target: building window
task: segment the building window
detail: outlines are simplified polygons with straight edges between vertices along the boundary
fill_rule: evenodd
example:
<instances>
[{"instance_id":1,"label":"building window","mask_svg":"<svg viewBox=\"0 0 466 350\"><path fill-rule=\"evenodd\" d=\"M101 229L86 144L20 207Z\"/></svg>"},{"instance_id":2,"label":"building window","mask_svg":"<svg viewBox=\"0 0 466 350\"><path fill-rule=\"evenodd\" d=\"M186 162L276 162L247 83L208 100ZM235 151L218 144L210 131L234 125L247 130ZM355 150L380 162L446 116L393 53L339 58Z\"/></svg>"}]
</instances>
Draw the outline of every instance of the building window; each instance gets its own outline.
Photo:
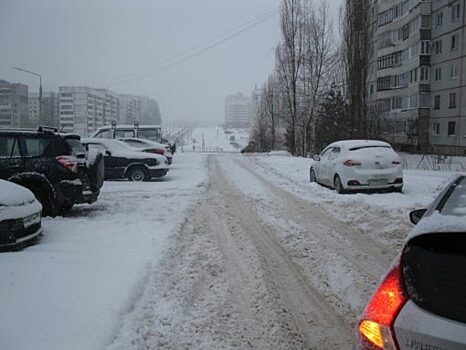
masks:
<instances>
[{"instance_id":1,"label":"building window","mask_svg":"<svg viewBox=\"0 0 466 350\"><path fill-rule=\"evenodd\" d=\"M435 80L438 81L442 79L442 73L441 75L442 71L440 67L438 68L436 68L435 71Z\"/></svg>"},{"instance_id":2,"label":"building window","mask_svg":"<svg viewBox=\"0 0 466 350\"><path fill-rule=\"evenodd\" d=\"M430 52L430 42L428 41L421 41L421 54L429 54Z\"/></svg>"},{"instance_id":3,"label":"building window","mask_svg":"<svg viewBox=\"0 0 466 350\"><path fill-rule=\"evenodd\" d=\"M435 135L440 135L440 123L438 122L434 122L433 125L433 129L432 134Z\"/></svg>"},{"instance_id":4,"label":"building window","mask_svg":"<svg viewBox=\"0 0 466 350\"><path fill-rule=\"evenodd\" d=\"M441 27L443 23L443 12L439 12L438 14L437 12L436 19L436 25L437 27Z\"/></svg>"},{"instance_id":5,"label":"building window","mask_svg":"<svg viewBox=\"0 0 466 350\"><path fill-rule=\"evenodd\" d=\"M452 51L457 49L458 47L457 39L457 35L456 34L451 36L451 49Z\"/></svg>"},{"instance_id":6,"label":"building window","mask_svg":"<svg viewBox=\"0 0 466 350\"><path fill-rule=\"evenodd\" d=\"M456 122L454 121L449 121L448 124L448 136L456 136Z\"/></svg>"},{"instance_id":7,"label":"building window","mask_svg":"<svg viewBox=\"0 0 466 350\"><path fill-rule=\"evenodd\" d=\"M398 110L402 108L402 98L400 97L393 97L392 100L392 110Z\"/></svg>"},{"instance_id":8,"label":"building window","mask_svg":"<svg viewBox=\"0 0 466 350\"><path fill-rule=\"evenodd\" d=\"M435 49L435 53L437 54L441 54L442 52L442 41L441 39L439 40L434 43Z\"/></svg>"},{"instance_id":9,"label":"building window","mask_svg":"<svg viewBox=\"0 0 466 350\"><path fill-rule=\"evenodd\" d=\"M435 95L434 98L434 109L438 110L439 108L440 110L440 95Z\"/></svg>"},{"instance_id":10,"label":"building window","mask_svg":"<svg viewBox=\"0 0 466 350\"><path fill-rule=\"evenodd\" d=\"M461 4L457 3L453 5L451 9L452 9L452 21L455 21L459 19L460 15L460 5Z\"/></svg>"},{"instance_id":11,"label":"building window","mask_svg":"<svg viewBox=\"0 0 466 350\"><path fill-rule=\"evenodd\" d=\"M429 67L423 67L425 66L421 67L420 68L420 80L423 81L429 81Z\"/></svg>"},{"instance_id":12,"label":"building window","mask_svg":"<svg viewBox=\"0 0 466 350\"><path fill-rule=\"evenodd\" d=\"M450 76L452 79L456 79L458 75L458 65L455 63L450 65Z\"/></svg>"},{"instance_id":13,"label":"building window","mask_svg":"<svg viewBox=\"0 0 466 350\"><path fill-rule=\"evenodd\" d=\"M456 108L456 93L450 93L449 98L449 108Z\"/></svg>"},{"instance_id":14,"label":"building window","mask_svg":"<svg viewBox=\"0 0 466 350\"><path fill-rule=\"evenodd\" d=\"M413 83L417 81L417 69L414 69L410 71L410 83Z\"/></svg>"},{"instance_id":15,"label":"building window","mask_svg":"<svg viewBox=\"0 0 466 350\"><path fill-rule=\"evenodd\" d=\"M418 106L418 96L416 95L411 95L413 96L409 96L409 108L417 108Z\"/></svg>"}]
</instances>

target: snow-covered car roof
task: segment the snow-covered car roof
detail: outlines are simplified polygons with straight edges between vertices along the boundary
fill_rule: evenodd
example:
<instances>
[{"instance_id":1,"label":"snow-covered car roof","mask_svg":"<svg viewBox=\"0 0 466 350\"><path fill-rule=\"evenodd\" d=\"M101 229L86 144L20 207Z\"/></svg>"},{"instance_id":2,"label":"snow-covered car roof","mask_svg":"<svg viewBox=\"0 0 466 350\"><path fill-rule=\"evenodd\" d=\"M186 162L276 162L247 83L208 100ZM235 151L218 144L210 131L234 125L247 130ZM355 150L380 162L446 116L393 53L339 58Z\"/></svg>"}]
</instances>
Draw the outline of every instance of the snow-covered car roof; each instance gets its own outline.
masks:
<instances>
[{"instance_id":1,"label":"snow-covered car roof","mask_svg":"<svg viewBox=\"0 0 466 350\"><path fill-rule=\"evenodd\" d=\"M148 129L161 129L161 125L138 125L137 127L134 125L117 125L115 126L104 126L97 129L95 131L91 136L94 136L99 134L100 132L114 129L117 130L123 130Z\"/></svg>"},{"instance_id":2,"label":"snow-covered car roof","mask_svg":"<svg viewBox=\"0 0 466 350\"><path fill-rule=\"evenodd\" d=\"M117 156L129 158L140 159L146 159L150 158L157 159L161 161L166 160L166 157L158 154L142 152L142 148L137 148L130 146L124 142L116 139L94 138L82 138L80 143L87 144L92 143L104 145L106 149L107 147L112 153L112 155Z\"/></svg>"},{"instance_id":3,"label":"snow-covered car roof","mask_svg":"<svg viewBox=\"0 0 466 350\"><path fill-rule=\"evenodd\" d=\"M407 238L408 241L413 238L424 234L433 233L460 232L466 233L466 176L460 173L441 193L434 201L429 208L424 216L410 233Z\"/></svg>"},{"instance_id":4,"label":"snow-covered car roof","mask_svg":"<svg viewBox=\"0 0 466 350\"><path fill-rule=\"evenodd\" d=\"M338 141L331 144L326 148L333 147L339 147L347 149L355 148L370 147L388 147L392 148L390 144L386 142L377 140L345 140L341 141Z\"/></svg>"},{"instance_id":5,"label":"snow-covered car roof","mask_svg":"<svg viewBox=\"0 0 466 350\"><path fill-rule=\"evenodd\" d=\"M167 145L154 141L140 138L124 137L120 138L117 139L120 140L126 141L124 140L140 142L151 146L160 148L165 149Z\"/></svg>"},{"instance_id":6,"label":"snow-covered car roof","mask_svg":"<svg viewBox=\"0 0 466 350\"><path fill-rule=\"evenodd\" d=\"M33 202L36 200L32 192L26 188L5 180L0 179L0 206L17 206Z\"/></svg>"}]
</instances>

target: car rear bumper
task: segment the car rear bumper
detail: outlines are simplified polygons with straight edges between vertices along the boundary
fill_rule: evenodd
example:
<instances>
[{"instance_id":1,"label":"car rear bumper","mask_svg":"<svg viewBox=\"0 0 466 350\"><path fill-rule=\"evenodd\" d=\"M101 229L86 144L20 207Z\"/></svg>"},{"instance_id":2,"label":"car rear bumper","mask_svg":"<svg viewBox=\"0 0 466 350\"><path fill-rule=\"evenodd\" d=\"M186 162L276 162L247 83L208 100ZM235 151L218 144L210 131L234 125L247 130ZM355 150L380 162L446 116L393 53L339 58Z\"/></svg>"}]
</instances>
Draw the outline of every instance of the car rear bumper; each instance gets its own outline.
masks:
<instances>
[{"instance_id":1,"label":"car rear bumper","mask_svg":"<svg viewBox=\"0 0 466 350\"><path fill-rule=\"evenodd\" d=\"M398 189L403 187L403 174L401 168L396 169L391 169L371 171L366 171L362 172L357 170L351 171L347 171L341 179L345 189L352 190L370 190L393 189Z\"/></svg>"},{"instance_id":2,"label":"car rear bumper","mask_svg":"<svg viewBox=\"0 0 466 350\"><path fill-rule=\"evenodd\" d=\"M101 191L93 191L89 188L85 188L81 180L77 179L72 181L64 180L59 183L59 192L61 195L62 202L69 204L92 203L96 201Z\"/></svg>"}]
</instances>

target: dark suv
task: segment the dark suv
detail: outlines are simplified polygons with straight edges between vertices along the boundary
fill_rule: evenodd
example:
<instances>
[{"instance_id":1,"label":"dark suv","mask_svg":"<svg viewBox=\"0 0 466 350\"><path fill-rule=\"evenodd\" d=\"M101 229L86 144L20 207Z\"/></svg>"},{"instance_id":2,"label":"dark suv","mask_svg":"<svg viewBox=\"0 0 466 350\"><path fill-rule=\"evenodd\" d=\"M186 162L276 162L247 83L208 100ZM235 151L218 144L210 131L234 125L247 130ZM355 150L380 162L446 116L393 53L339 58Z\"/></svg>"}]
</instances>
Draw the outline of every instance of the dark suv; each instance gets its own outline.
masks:
<instances>
[{"instance_id":1,"label":"dark suv","mask_svg":"<svg viewBox=\"0 0 466 350\"><path fill-rule=\"evenodd\" d=\"M85 149L80 142L79 135L58 133L56 129L40 128L36 131L20 129L0 129L0 178L5 179L23 186L31 190L42 205L44 216L55 216L70 209L74 204L83 203L91 203L96 201L103 183L104 175L104 166L102 154L98 154L92 159L87 159Z\"/></svg>"}]
</instances>

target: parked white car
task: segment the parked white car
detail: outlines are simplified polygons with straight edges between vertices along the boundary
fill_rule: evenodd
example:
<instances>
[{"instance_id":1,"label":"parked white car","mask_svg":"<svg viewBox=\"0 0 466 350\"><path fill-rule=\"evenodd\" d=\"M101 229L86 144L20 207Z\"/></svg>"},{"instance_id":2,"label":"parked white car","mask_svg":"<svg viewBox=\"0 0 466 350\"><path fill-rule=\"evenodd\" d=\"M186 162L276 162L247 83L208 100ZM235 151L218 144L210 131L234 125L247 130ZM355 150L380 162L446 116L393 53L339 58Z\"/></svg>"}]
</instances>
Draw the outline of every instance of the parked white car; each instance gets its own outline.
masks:
<instances>
[{"instance_id":1,"label":"parked white car","mask_svg":"<svg viewBox=\"0 0 466 350\"><path fill-rule=\"evenodd\" d=\"M334 188L338 193L342 193L353 190L371 190L389 189L395 191L401 192L403 185L403 176L402 165L399 157L393 149L390 144L381 141L369 140L347 140L333 143L326 147L321 154L313 157L314 160L310 167L310 181L319 183Z\"/></svg>"},{"instance_id":2,"label":"parked white car","mask_svg":"<svg viewBox=\"0 0 466 350\"><path fill-rule=\"evenodd\" d=\"M24 242L30 241L36 238L42 232L41 225L41 215L42 207L31 191L26 188L5 180L0 180L0 249L15 247Z\"/></svg>"},{"instance_id":3,"label":"parked white car","mask_svg":"<svg viewBox=\"0 0 466 350\"><path fill-rule=\"evenodd\" d=\"M166 157L170 166L173 160L173 155L170 149L169 145L156 142L155 141L138 138L130 138L126 137L124 138L119 138L119 140L124 142L133 147L149 153L154 153L162 155Z\"/></svg>"}]
</instances>

